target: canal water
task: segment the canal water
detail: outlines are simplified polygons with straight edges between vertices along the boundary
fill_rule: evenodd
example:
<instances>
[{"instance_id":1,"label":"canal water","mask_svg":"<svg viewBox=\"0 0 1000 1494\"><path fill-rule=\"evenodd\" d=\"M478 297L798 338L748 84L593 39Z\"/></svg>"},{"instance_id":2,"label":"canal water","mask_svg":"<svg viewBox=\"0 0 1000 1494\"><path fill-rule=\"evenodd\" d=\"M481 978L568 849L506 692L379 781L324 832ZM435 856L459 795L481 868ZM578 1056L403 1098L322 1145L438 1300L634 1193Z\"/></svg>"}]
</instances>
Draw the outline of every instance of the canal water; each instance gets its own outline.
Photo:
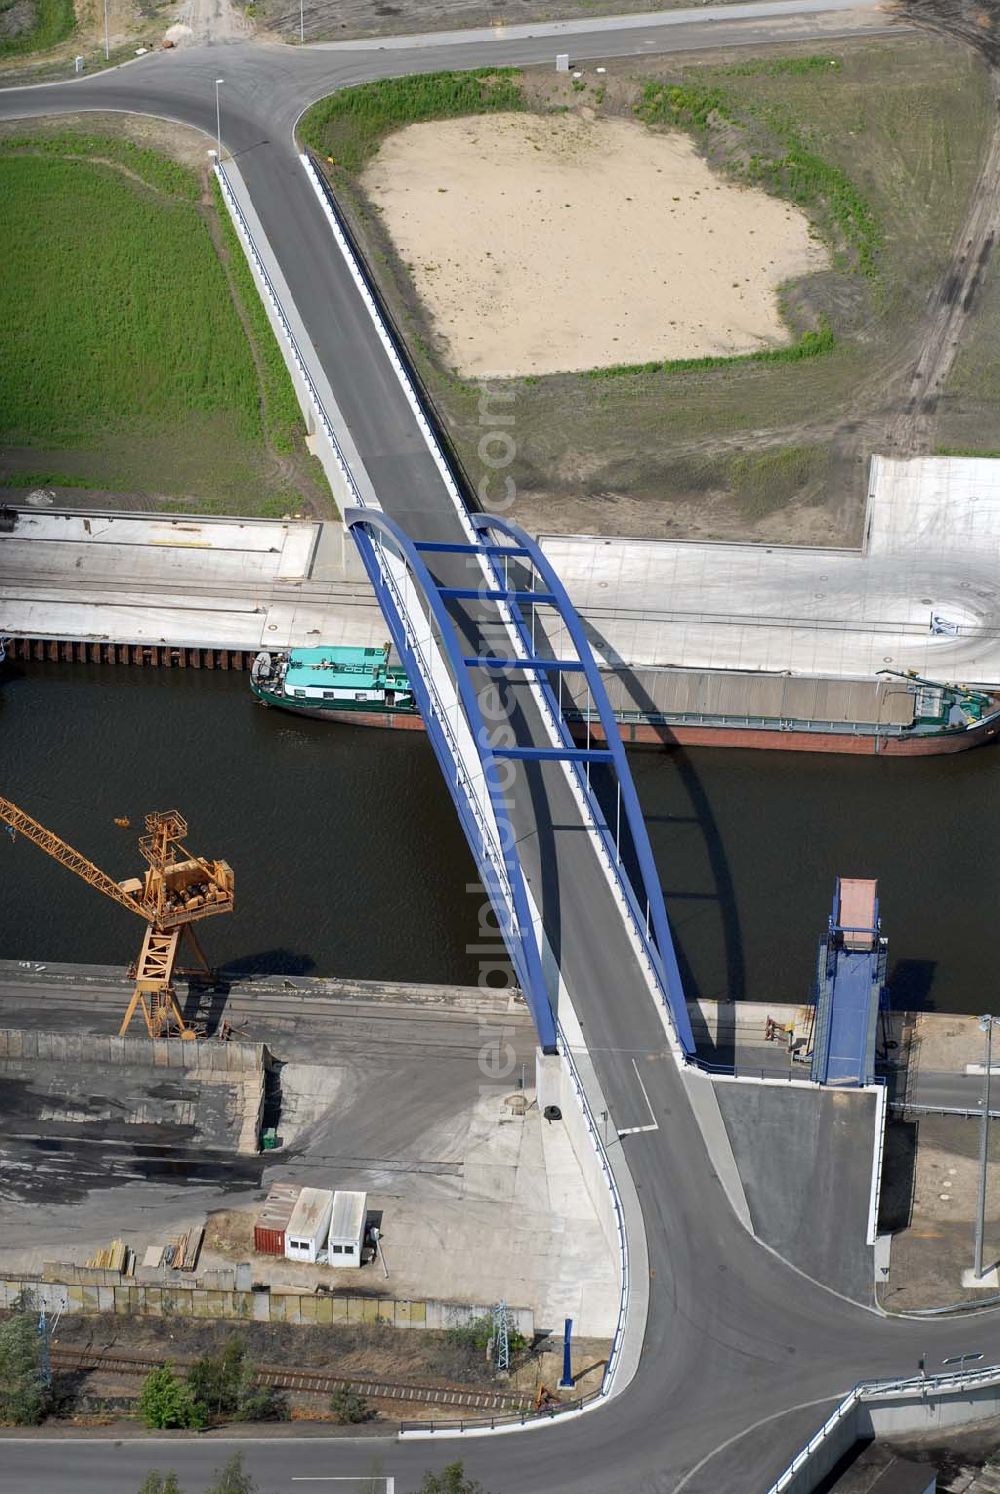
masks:
<instances>
[{"instance_id":1,"label":"canal water","mask_svg":"<svg viewBox=\"0 0 1000 1494\"><path fill-rule=\"evenodd\" d=\"M0 688L0 790L120 880L141 870L136 840L148 809L179 808L189 820L192 850L231 861L236 874L237 912L202 926L203 941L213 962L244 971L474 983L479 906L473 865L436 761L423 734L368 731L303 720L258 706L243 675L60 665L10 666ZM704 996L793 1002L807 996L837 874L878 877L895 1005L976 1013L1000 1007L993 976L993 942L1000 917L993 855L1000 840L1000 756L986 748L955 756L912 760L718 750L635 752L631 759L689 991ZM138 952L142 926L23 839L0 833L0 958L124 965Z\"/></svg>"}]
</instances>

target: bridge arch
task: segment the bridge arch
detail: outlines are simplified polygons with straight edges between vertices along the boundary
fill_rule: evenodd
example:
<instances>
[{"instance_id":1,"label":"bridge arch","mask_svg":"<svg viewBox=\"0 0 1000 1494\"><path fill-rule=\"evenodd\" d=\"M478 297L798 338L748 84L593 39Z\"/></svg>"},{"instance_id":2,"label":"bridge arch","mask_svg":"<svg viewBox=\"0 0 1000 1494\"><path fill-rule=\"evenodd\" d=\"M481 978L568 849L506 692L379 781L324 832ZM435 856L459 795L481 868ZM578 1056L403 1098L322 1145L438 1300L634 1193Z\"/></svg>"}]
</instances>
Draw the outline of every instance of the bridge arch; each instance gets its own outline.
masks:
<instances>
[{"instance_id":1,"label":"bridge arch","mask_svg":"<svg viewBox=\"0 0 1000 1494\"><path fill-rule=\"evenodd\" d=\"M505 795L511 761L563 763L617 894L685 1058L694 1054L694 1044L672 937L649 841L618 726L584 629L558 576L536 542L519 527L494 515L472 514L469 542L416 541L380 509L350 508L345 515L415 695L545 1050L556 1050L557 1027L546 969L542 920L528 888ZM471 675L474 671L486 676L506 673L528 680L545 729L546 743L515 739L514 745L496 746ZM510 651L466 653L450 607L454 602L488 603L510 643ZM587 742L579 746L550 675L582 674L588 690ZM573 658L557 658L548 643L544 654L538 651L536 614L540 608L553 608L573 647ZM430 554L471 563L473 585L445 585L434 577L424 557ZM591 764L609 769L616 786L615 827L611 830L591 779ZM634 888L621 852L623 820L631 840L640 886ZM597 747L590 740L591 714L596 714L603 740ZM511 562L528 583L508 579Z\"/></svg>"}]
</instances>

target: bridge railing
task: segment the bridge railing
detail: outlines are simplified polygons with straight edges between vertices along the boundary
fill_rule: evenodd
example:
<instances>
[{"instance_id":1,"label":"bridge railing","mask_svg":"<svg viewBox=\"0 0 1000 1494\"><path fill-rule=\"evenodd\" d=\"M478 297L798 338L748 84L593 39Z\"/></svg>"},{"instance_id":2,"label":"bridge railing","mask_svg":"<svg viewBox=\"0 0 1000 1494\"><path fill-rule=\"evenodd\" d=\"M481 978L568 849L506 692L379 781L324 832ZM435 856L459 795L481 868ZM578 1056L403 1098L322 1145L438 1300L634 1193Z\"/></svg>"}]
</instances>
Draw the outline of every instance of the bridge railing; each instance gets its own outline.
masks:
<instances>
[{"instance_id":1,"label":"bridge railing","mask_svg":"<svg viewBox=\"0 0 1000 1494\"><path fill-rule=\"evenodd\" d=\"M439 650L434 644L431 626L420 605L416 588L409 582L404 560L391 553L380 537L372 540L386 588L393 599L411 652L423 665L421 673L437 726L441 733L480 836L479 853L489 854L495 865L501 888L507 898L512 900L512 891L504 869L498 829L489 800L480 758L470 747L471 733L461 731L459 724L464 719L456 692L450 691L447 700L442 692L449 677ZM415 624L416 616L427 623L427 632L424 636ZM476 769L470 770L468 758L475 763Z\"/></svg>"},{"instance_id":2,"label":"bridge railing","mask_svg":"<svg viewBox=\"0 0 1000 1494\"><path fill-rule=\"evenodd\" d=\"M485 719L465 668L463 652L439 590L420 553L420 548L390 516L370 509L348 510L344 518L352 531L394 641L409 672L414 692L468 841L497 914L507 947L534 1019L542 1049L552 1053L557 1047L555 1021L542 964L543 938L539 913L528 893Z\"/></svg>"},{"instance_id":3,"label":"bridge railing","mask_svg":"<svg viewBox=\"0 0 1000 1494\"><path fill-rule=\"evenodd\" d=\"M476 515L472 520L482 541L495 531L523 549L533 582L537 575L543 590L567 631L586 681L596 720L602 728L617 784L619 822L613 834L590 780L589 766L571 758L563 766L582 816L595 837L595 847L650 988L663 1006L678 1056L687 1057L695 1051L680 976L657 873L622 742L588 638L556 572L536 542L518 526L490 515ZM534 676L534 691L552 747L571 748L574 744L564 710L545 672ZM534 618L530 632L517 605L507 607L508 630L513 636L517 657L532 657L536 652ZM620 825L623 807L647 903L643 911L620 850ZM505 586L494 562L490 571ZM540 604L529 604L534 612Z\"/></svg>"}]
</instances>

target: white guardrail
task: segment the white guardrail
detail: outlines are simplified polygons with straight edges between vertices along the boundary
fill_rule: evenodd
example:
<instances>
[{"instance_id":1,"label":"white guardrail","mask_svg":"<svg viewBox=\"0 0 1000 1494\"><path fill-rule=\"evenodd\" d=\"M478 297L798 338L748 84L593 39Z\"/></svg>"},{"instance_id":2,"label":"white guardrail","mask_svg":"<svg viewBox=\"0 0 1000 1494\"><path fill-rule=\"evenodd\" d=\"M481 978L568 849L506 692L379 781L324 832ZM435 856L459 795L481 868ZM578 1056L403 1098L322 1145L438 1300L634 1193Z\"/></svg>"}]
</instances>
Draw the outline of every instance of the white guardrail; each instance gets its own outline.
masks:
<instances>
[{"instance_id":1,"label":"white guardrail","mask_svg":"<svg viewBox=\"0 0 1000 1494\"><path fill-rule=\"evenodd\" d=\"M589 1135L607 1184L614 1209L618 1241L621 1284L618 1315L601 1385L602 1397L611 1393L621 1353L622 1341L630 1295L630 1266L628 1242L621 1199L607 1150L562 1026L558 1024L561 1054L566 1064L586 1122Z\"/></svg>"},{"instance_id":2,"label":"white guardrail","mask_svg":"<svg viewBox=\"0 0 1000 1494\"><path fill-rule=\"evenodd\" d=\"M845 1397L805 1446L800 1449L791 1462L765 1494L783 1494L824 1443L838 1428L847 1416L853 1414L859 1404L867 1400L885 1399L925 1401L946 1394L953 1394L1000 1384L1000 1366L992 1366L979 1370L945 1376L916 1376L892 1380L859 1382Z\"/></svg>"},{"instance_id":3,"label":"white guardrail","mask_svg":"<svg viewBox=\"0 0 1000 1494\"><path fill-rule=\"evenodd\" d=\"M783 1494L801 1470L806 1466L829 1436L838 1428L847 1416L853 1414L859 1399L857 1386L844 1399L812 1438L795 1456L792 1461L775 1482L771 1485L765 1494Z\"/></svg>"},{"instance_id":4,"label":"white guardrail","mask_svg":"<svg viewBox=\"0 0 1000 1494\"><path fill-rule=\"evenodd\" d=\"M216 179L249 261L265 296L280 324L286 345L286 356L290 358L306 389L315 414L328 438L339 470L355 504L360 507L366 506L337 438L331 421L302 354L276 290L221 161L217 160L215 168Z\"/></svg>"},{"instance_id":5,"label":"white guardrail","mask_svg":"<svg viewBox=\"0 0 1000 1494\"><path fill-rule=\"evenodd\" d=\"M496 822L483 777L481 761L453 683L404 562L375 541L382 577L403 619L408 641L424 666L424 676L436 718L447 741L465 794L500 880L509 892ZM347 488L358 507L366 507L318 391L306 365L277 292L221 162L216 165L217 179L245 250L282 329L287 349L333 448ZM472 544L479 541L446 461L354 257L307 158L301 158L325 210L332 229L416 417L421 430ZM616 1217L621 1275L618 1317L599 1396L590 1403L594 1405L609 1394L620 1357L622 1336L629 1300L629 1258L622 1203L614 1175L576 1065L560 1027L561 1057L568 1070L608 1187ZM417 619L427 623L427 635L417 628Z\"/></svg>"}]
</instances>

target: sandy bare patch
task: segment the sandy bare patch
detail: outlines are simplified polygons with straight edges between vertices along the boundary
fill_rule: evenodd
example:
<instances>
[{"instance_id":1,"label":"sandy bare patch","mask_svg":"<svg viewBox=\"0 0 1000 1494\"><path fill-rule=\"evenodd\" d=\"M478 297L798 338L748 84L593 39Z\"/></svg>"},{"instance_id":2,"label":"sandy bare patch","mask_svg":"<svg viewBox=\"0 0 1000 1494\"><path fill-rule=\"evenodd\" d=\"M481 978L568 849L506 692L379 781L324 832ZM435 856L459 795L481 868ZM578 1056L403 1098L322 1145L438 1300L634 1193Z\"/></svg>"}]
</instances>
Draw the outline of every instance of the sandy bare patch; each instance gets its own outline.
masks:
<instances>
[{"instance_id":1,"label":"sandy bare patch","mask_svg":"<svg viewBox=\"0 0 1000 1494\"><path fill-rule=\"evenodd\" d=\"M435 322L449 360L462 374L481 377L577 370L626 362L742 353L790 341L777 307L777 287L787 279L825 267L829 260L800 211L762 192L733 185L714 174L685 135L655 132L630 121L512 113L413 125L389 137L362 178Z\"/></svg>"}]
</instances>

